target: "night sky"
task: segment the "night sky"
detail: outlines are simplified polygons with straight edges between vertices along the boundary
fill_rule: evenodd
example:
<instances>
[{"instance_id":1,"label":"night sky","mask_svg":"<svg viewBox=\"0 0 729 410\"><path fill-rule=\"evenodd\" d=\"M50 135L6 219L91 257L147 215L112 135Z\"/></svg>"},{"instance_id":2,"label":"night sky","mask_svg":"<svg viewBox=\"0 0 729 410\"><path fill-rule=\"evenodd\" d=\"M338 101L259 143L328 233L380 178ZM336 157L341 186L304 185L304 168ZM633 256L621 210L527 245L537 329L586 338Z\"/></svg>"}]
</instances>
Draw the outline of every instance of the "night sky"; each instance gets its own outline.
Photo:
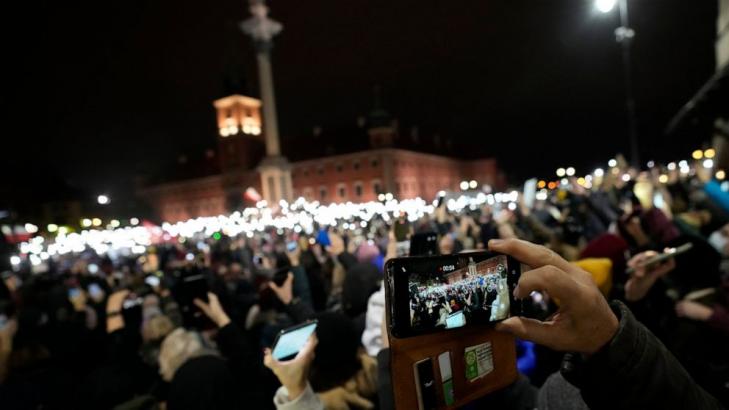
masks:
<instances>
[{"instance_id":1,"label":"night sky","mask_svg":"<svg viewBox=\"0 0 729 410\"><path fill-rule=\"evenodd\" d=\"M311 138L314 125L327 129L346 128L371 110L375 85L381 86L384 107L406 128L417 124L422 135L440 134L469 156L496 156L513 182L532 175L551 176L557 166L575 165L583 173L628 147L620 53L612 32L618 23L618 14L600 15L589 0L551 1L342 0L270 1L271 16L284 24L284 32L276 39L273 60L280 125L285 153L287 140ZM45 199L67 184L82 192L129 195L136 181L173 175L178 155L199 156L215 145L216 127L212 100L224 96L227 83L239 78L257 96L255 62L251 43L237 30L237 22L249 15L244 0L221 0L213 2L131 0L127 1L41 2L17 13L6 9L6 34L10 92L3 93L2 196ZM684 157L708 135L664 137L665 124L713 73L717 1L629 0L636 35L633 62L641 148L645 160Z\"/></svg>"}]
</instances>

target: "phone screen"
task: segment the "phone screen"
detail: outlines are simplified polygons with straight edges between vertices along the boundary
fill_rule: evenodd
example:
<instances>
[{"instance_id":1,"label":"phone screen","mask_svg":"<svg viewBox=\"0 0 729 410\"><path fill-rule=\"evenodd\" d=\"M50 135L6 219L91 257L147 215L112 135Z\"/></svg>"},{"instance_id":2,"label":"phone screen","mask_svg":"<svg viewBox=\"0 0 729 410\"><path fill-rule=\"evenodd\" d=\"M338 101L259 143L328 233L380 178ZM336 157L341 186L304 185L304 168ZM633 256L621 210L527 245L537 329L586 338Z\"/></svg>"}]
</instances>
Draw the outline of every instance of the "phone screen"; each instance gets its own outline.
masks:
<instances>
[{"instance_id":1,"label":"phone screen","mask_svg":"<svg viewBox=\"0 0 729 410\"><path fill-rule=\"evenodd\" d=\"M156 288L160 286L160 281L159 277L152 275L145 277L145 283L154 288Z\"/></svg>"},{"instance_id":2,"label":"phone screen","mask_svg":"<svg viewBox=\"0 0 729 410\"><path fill-rule=\"evenodd\" d=\"M277 360L283 360L294 357L301 349L315 330L317 326L317 322L313 321L291 328L285 330L280 333L276 341L272 351L272 356Z\"/></svg>"},{"instance_id":3,"label":"phone screen","mask_svg":"<svg viewBox=\"0 0 729 410\"><path fill-rule=\"evenodd\" d=\"M70 299L74 299L80 296L81 292L80 289L76 288L72 288L68 290L68 296Z\"/></svg>"},{"instance_id":4,"label":"phone screen","mask_svg":"<svg viewBox=\"0 0 729 410\"><path fill-rule=\"evenodd\" d=\"M99 298L103 297L103 291L99 285L95 283L91 283L88 287L88 291L90 296L93 298Z\"/></svg>"},{"instance_id":5,"label":"phone screen","mask_svg":"<svg viewBox=\"0 0 729 410\"><path fill-rule=\"evenodd\" d=\"M297 248L297 242L295 241L289 241L286 246L288 252L294 252Z\"/></svg>"},{"instance_id":6,"label":"phone screen","mask_svg":"<svg viewBox=\"0 0 729 410\"><path fill-rule=\"evenodd\" d=\"M520 264L509 256L486 252L479 252L455 255L414 258L399 258L391 260L386 268L389 287L388 303L391 320L391 328L395 337L405 337L457 328L474 324L484 324L496 322L521 313L521 303L513 300L513 291L520 277Z\"/></svg>"}]
</instances>

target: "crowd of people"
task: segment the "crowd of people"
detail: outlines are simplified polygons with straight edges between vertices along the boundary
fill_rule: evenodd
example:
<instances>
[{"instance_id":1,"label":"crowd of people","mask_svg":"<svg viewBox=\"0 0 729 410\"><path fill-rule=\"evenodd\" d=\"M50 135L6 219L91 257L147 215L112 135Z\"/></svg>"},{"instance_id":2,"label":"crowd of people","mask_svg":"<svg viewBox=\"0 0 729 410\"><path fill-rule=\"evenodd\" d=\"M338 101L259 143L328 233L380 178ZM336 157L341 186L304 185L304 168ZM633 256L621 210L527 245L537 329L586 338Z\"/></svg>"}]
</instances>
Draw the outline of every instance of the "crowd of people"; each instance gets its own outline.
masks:
<instances>
[{"instance_id":1,"label":"crowd of people","mask_svg":"<svg viewBox=\"0 0 729 410\"><path fill-rule=\"evenodd\" d=\"M484 275L472 275L451 284L433 279L433 275L428 275L420 280L415 279L411 282L410 293L411 324L415 328L421 328L425 329L450 327L448 323L448 317L454 313L463 312L465 323L469 323L474 312L485 312L494 320L504 319L508 313L508 286L505 279L500 274L488 272ZM499 303L500 289L502 294L506 290L506 304L507 308L505 312L499 309Z\"/></svg>"},{"instance_id":2,"label":"crowd of people","mask_svg":"<svg viewBox=\"0 0 729 410\"><path fill-rule=\"evenodd\" d=\"M668 408L729 404L729 186L700 170L657 166L644 172L618 165L584 182L571 177L551 189L544 188L533 202L521 194L507 204L487 202L461 207L443 201L415 219L393 213L389 219L375 214L366 221L338 219L325 224L314 221L312 231L271 226L251 234L174 236L131 253L103 253L89 246L44 259L43 272L29 263L14 264L0 285L0 406L4 409L269 409L392 409L393 395L388 369L388 336L383 334L384 294L382 269L384 261L397 255L395 231L409 224L407 232L438 232L438 248L441 255L486 248L507 253L537 269L520 282L517 296L527 297L531 288L544 291L544 300L534 301L533 314L546 321L557 312L571 319L554 324L586 336L562 340L533 330L531 323L512 317L498 328L539 343L536 365L512 387L484 398L485 406L500 408L591 408L665 403ZM609 379L609 373L588 367L581 376L564 371L563 351L590 354L606 349L635 349L646 349L640 358L623 353L622 359L634 361L626 372L641 371L644 381ZM289 362L276 361L268 349L281 329L315 318L319 321L315 337ZM486 303L485 295L472 294L446 302L451 312ZM690 251L651 266L643 264L659 252L691 242ZM571 288L559 275L581 275L586 271L592 273L591 287ZM552 250L548 261L537 260L544 248L513 241L516 237ZM596 260L608 261L607 275L599 276ZM600 366L608 366L618 355L603 355ZM187 284L193 277L205 284L192 290ZM665 391L661 377L681 393ZM578 326L605 322L599 330ZM677 394L683 394L681 401L669 402ZM542 273L553 280L539 282ZM583 354L566 359L585 360ZM607 300L622 301L608 307Z\"/></svg>"}]
</instances>

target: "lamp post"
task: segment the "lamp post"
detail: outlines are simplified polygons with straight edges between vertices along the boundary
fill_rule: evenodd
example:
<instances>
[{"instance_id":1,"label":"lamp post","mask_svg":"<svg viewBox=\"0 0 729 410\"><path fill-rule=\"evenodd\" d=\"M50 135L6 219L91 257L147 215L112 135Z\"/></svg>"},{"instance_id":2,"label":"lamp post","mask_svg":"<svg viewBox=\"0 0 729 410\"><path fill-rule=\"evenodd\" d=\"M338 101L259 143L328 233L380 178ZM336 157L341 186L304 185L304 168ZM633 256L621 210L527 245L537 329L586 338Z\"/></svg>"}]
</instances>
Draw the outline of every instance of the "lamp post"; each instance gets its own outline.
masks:
<instances>
[{"instance_id":1,"label":"lamp post","mask_svg":"<svg viewBox=\"0 0 729 410\"><path fill-rule=\"evenodd\" d=\"M617 3L620 17L620 26L615 29L615 33L616 41L621 45L622 51L622 60L625 91L625 101L628 124L631 162L634 167L640 164L638 144L638 137L636 123L636 114L635 101L633 95L633 91L631 67L631 57L630 52L632 40L635 36L635 32L629 25L629 18L627 0L596 0L595 5L598 10L603 13L608 13L612 11Z\"/></svg>"}]
</instances>

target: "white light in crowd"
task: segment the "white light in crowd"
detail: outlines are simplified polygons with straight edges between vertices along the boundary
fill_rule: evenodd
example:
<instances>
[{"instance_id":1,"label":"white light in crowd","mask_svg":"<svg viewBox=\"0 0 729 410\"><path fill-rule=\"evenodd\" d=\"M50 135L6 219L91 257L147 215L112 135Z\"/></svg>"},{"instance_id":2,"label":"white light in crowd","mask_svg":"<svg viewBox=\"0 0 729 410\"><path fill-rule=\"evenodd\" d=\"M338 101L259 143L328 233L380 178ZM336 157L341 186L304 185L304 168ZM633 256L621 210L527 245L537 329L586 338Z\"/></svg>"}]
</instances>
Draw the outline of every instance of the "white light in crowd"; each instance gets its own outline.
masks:
<instances>
[{"instance_id":1,"label":"white light in crowd","mask_svg":"<svg viewBox=\"0 0 729 410\"><path fill-rule=\"evenodd\" d=\"M47 231L51 233L58 231L58 225L54 224L48 224L47 227Z\"/></svg>"},{"instance_id":2,"label":"white light in crowd","mask_svg":"<svg viewBox=\"0 0 729 410\"><path fill-rule=\"evenodd\" d=\"M463 190L467 190L469 187L469 183L466 181L461 181L460 184L460 189Z\"/></svg>"},{"instance_id":3,"label":"white light in crowd","mask_svg":"<svg viewBox=\"0 0 729 410\"><path fill-rule=\"evenodd\" d=\"M507 207L508 207L508 209L512 211L516 210L517 206L515 202L510 202Z\"/></svg>"},{"instance_id":4,"label":"white light in crowd","mask_svg":"<svg viewBox=\"0 0 729 410\"><path fill-rule=\"evenodd\" d=\"M595 6L597 10L603 13L607 13L611 11L615 6L616 4L616 0L596 0L595 2Z\"/></svg>"},{"instance_id":5,"label":"white light in crowd","mask_svg":"<svg viewBox=\"0 0 729 410\"><path fill-rule=\"evenodd\" d=\"M659 176L659 182L664 184L668 182L668 175L664 174L663 174Z\"/></svg>"},{"instance_id":6,"label":"white light in crowd","mask_svg":"<svg viewBox=\"0 0 729 410\"><path fill-rule=\"evenodd\" d=\"M98 265L92 263L88 265L87 269L89 273L93 275L97 273L98 273L99 269Z\"/></svg>"},{"instance_id":7,"label":"white light in crowd","mask_svg":"<svg viewBox=\"0 0 729 410\"><path fill-rule=\"evenodd\" d=\"M446 192L443 190L442 190L438 192L437 195L438 197L442 197L446 195Z\"/></svg>"},{"instance_id":8,"label":"white light in crowd","mask_svg":"<svg viewBox=\"0 0 729 410\"><path fill-rule=\"evenodd\" d=\"M567 178L564 178L560 180L561 185L568 185L569 182Z\"/></svg>"},{"instance_id":9,"label":"white light in crowd","mask_svg":"<svg viewBox=\"0 0 729 410\"><path fill-rule=\"evenodd\" d=\"M102 222L100 218L93 218L92 221L93 226L95 226L96 227L101 226Z\"/></svg>"},{"instance_id":10,"label":"white light in crowd","mask_svg":"<svg viewBox=\"0 0 729 410\"><path fill-rule=\"evenodd\" d=\"M538 192L537 191L536 198L538 200L546 200L548 197L547 191L546 190L542 190Z\"/></svg>"},{"instance_id":11,"label":"white light in crowd","mask_svg":"<svg viewBox=\"0 0 729 410\"><path fill-rule=\"evenodd\" d=\"M649 168L653 168L655 166L655 162L651 160L652 161L648 161L647 166Z\"/></svg>"},{"instance_id":12,"label":"white light in crowd","mask_svg":"<svg viewBox=\"0 0 729 410\"><path fill-rule=\"evenodd\" d=\"M37 266L41 264L42 262L42 261L39 256L35 255L36 254L31 254L29 257L30 261L33 266Z\"/></svg>"},{"instance_id":13,"label":"white light in crowd","mask_svg":"<svg viewBox=\"0 0 729 410\"><path fill-rule=\"evenodd\" d=\"M388 193L385 195L385 199L388 201L392 201L394 197L392 193Z\"/></svg>"},{"instance_id":14,"label":"white light in crowd","mask_svg":"<svg viewBox=\"0 0 729 410\"><path fill-rule=\"evenodd\" d=\"M596 177L602 177L604 174L604 170L600 168L598 168L593 172Z\"/></svg>"},{"instance_id":15,"label":"white light in crowd","mask_svg":"<svg viewBox=\"0 0 729 410\"><path fill-rule=\"evenodd\" d=\"M135 226L139 224L139 219L135 217L134 217L130 219L130 224L133 226Z\"/></svg>"},{"instance_id":16,"label":"white light in crowd","mask_svg":"<svg viewBox=\"0 0 729 410\"><path fill-rule=\"evenodd\" d=\"M725 179L726 175L724 170L718 170L715 175L716 178L720 180L721 180Z\"/></svg>"},{"instance_id":17,"label":"white light in crowd","mask_svg":"<svg viewBox=\"0 0 729 410\"><path fill-rule=\"evenodd\" d=\"M82 227L89 227L93 224L92 223L91 219L87 218L83 218L85 219L82 219L81 224Z\"/></svg>"},{"instance_id":18,"label":"white light in crowd","mask_svg":"<svg viewBox=\"0 0 729 410\"><path fill-rule=\"evenodd\" d=\"M615 159L611 159L608 161L608 165L609 167L613 167L617 166L617 160Z\"/></svg>"},{"instance_id":19,"label":"white light in crowd","mask_svg":"<svg viewBox=\"0 0 729 410\"><path fill-rule=\"evenodd\" d=\"M361 221L360 223L360 227L365 228L367 227L367 222L365 221Z\"/></svg>"},{"instance_id":20,"label":"white light in crowd","mask_svg":"<svg viewBox=\"0 0 729 410\"><path fill-rule=\"evenodd\" d=\"M707 169L709 169L713 168L714 164L712 159L705 159L703 162L703 167Z\"/></svg>"},{"instance_id":21,"label":"white light in crowd","mask_svg":"<svg viewBox=\"0 0 729 410\"><path fill-rule=\"evenodd\" d=\"M672 162L667 165L668 170L672 170L671 171L676 169L676 165L675 162Z\"/></svg>"},{"instance_id":22,"label":"white light in crowd","mask_svg":"<svg viewBox=\"0 0 729 410\"><path fill-rule=\"evenodd\" d=\"M69 231L68 227L62 226L58 228L58 233L61 235L66 235Z\"/></svg>"},{"instance_id":23,"label":"white light in crowd","mask_svg":"<svg viewBox=\"0 0 729 410\"><path fill-rule=\"evenodd\" d=\"M42 260L48 260L50 258L50 254L47 252L43 251L42 253L41 251L39 255Z\"/></svg>"},{"instance_id":24,"label":"white light in crowd","mask_svg":"<svg viewBox=\"0 0 729 410\"><path fill-rule=\"evenodd\" d=\"M31 233L35 233L38 231L38 227L35 225L30 223L26 223L24 226L26 232Z\"/></svg>"},{"instance_id":25,"label":"white light in crowd","mask_svg":"<svg viewBox=\"0 0 729 410\"><path fill-rule=\"evenodd\" d=\"M106 195L102 194L97 196L97 200L98 204L105 205L109 203L110 201L109 197Z\"/></svg>"},{"instance_id":26,"label":"white light in crowd","mask_svg":"<svg viewBox=\"0 0 729 410\"><path fill-rule=\"evenodd\" d=\"M194 259L194 255L191 253L187 253L185 257L186 260L189 261L193 261Z\"/></svg>"},{"instance_id":27,"label":"white light in crowd","mask_svg":"<svg viewBox=\"0 0 729 410\"><path fill-rule=\"evenodd\" d=\"M473 189L477 188L478 184L476 180L472 180L469 182L469 186L472 190Z\"/></svg>"},{"instance_id":28,"label":"white light in crowd","mask_svg":"<svg viewBox=\"0 0 729 410\"><path fill-rule=\"evenodd\" d=\"M378 200L381 201L385 201L385 194L381 193L378 196Z\"/></svg>"},{"instance_id":29,"label":"white light in crowd","mask_svg":"<svg viewBox=\"0 0 729 410\"><path fill-rule=\"evenodd\" d=\"M115 219L113 219L110 221L110 225L115 228L120 226L120 221Z\"/></svg>"},{"instance_id":30,"label":"white light in crowd","mask_svg":"<svg viewBox=\"0 0 729 410\"><path fill-rule=\"evenodd\" d=\"M685 160L683 160L678 163L680 164L678 164L680 168L688 168L688 162Z\"/></svg>"},{"instance_id":31,"label":"white light in crowd","mask_svg":"<svg viewBox=\"0 0 729 410\"><path fill-rule=\"evenodd\" d=\"M558 177L562 177L565 176L566 172L567 171L563 168L559 168L556 170L556 174Z\"/></svg>"},{"instance_id":32,"label":"white light in crowd","mask_svg":"<svg viewBox=\"0 0 729 410\"><path fill-rule=\"evenodd\" d=\"M574 176L575 172L575 168L571 167L570 167L566 169L566 175L569 176Z\"/></svg>"},{"instance_id":33,"label":"white light in crowd","mask_svg":"<svg viewBox=\"0 0 729 410\"><path fill-rule=\"evenodd\" d=\"M623 174L622 177L621 177L624 182L626 182L630 181L631 178L629 174L625 173L627 174Z\"/></svg>"},{"instance_id":34,"label":"white light in crowd","mask_svg":"<svg viewBox=\"0 0 729 410\"><path fill-rule=\"evenodd\" d=\"M350 224L348 223L344 223L343 226L344 229L346 230L350 228Z\"/></svg>"},{"instance_id":35,"label":"white light in crowd","mask_svg":"<svg viewBox=\"0 0 729 410\"><path fill-rule=\"evenodd\" d=\"M10 263L15 266L20 264L21 262L21 258L18 256L14 255L10 257Z\"/></svg>"}]
</instances>

